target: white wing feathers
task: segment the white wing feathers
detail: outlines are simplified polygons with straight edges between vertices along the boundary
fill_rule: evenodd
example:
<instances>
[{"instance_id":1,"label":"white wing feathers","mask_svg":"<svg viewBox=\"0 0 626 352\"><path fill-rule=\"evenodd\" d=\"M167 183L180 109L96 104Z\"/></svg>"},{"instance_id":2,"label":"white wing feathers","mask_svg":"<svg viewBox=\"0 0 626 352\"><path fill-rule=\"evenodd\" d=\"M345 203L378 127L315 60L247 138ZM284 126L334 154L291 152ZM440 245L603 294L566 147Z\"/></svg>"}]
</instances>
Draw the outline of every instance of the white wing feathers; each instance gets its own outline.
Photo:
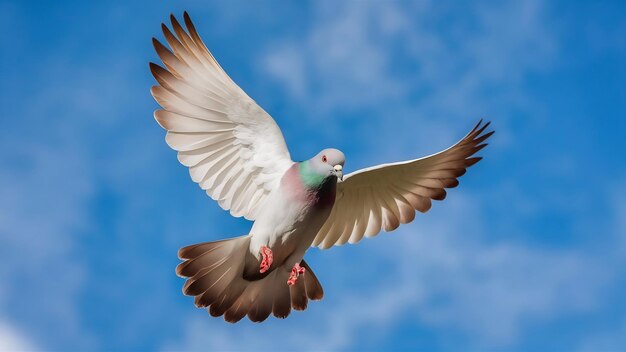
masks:
<instances>
[{"instance_id":1,"label":"white wing feathers","mask_svg":"<svg viewBox=\"0 0 626 352\"><path fill-rule=\"evenodd\" d=\"M391 231L403 224L411 222L415 217L415 211L426 212L431 208L431 199L442 200L447 196L445 189L458 186L458 178L466 172L466 168L478 162L481 158L471 156L487 145L484 141L495 132L483 133L490 123L482 124L482 119L468 135L452 147L433 155L415 160L381 165L360 170L347 175L337 188L337 199L330 216L318 233L312 245L325 249L335 245L342 245L347 242L354 243L359 242L364 236L371 237L376 235L382 230Z\"/></svg>"},{"instance_id":2,"label":"white wing feathers","mask_svg":"<svg viewBox=\"0 0 626 352\"><path fill-rule=\"evenodd\" d=\"M151 62L150 66L152 73L160 85L152 87L151 93L163 109L155 111L155 119L167 132L166 141L170 147L178 152L178 160L189 169L191 177L206 193L234 216L254 220L268 194L277 186L283 174L293 163L281 132L275 121L240 88L235 84L215 60L198 35L186 11L184 17L188 33L182 27L175 18L170 16L175 35L163 24L162 29L172 52L157 40L153 39L154 46L166 69Z\"/></svg>"}]
</instances>

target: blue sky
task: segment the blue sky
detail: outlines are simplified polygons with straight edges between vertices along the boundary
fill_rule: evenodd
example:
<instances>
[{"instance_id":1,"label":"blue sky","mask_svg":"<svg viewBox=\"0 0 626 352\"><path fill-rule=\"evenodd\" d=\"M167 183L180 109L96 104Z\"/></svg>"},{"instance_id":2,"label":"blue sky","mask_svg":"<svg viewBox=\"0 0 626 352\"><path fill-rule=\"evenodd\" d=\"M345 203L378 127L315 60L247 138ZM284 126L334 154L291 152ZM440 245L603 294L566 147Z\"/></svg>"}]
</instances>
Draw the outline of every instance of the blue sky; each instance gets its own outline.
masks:
<instances>
[{"instance_id":1,"label":"blue sky","mask_svg":"<svg viewBox=\"0 0 626 352\"><path fill-rule=\"evenodd\" d=\"M0 260L0 350L249 350L261 348L284 350L380 350L384 348L428 350L617 350L626 345L626 105L626 5L622 2L473 2L462 5L451 2L306 2L76 1L52 2L1 1L0 6L0 104ZM462 137L481 116L490 119L497 133L482 154L486 159L472 168L445 200L393 233L327 251L311 250L306 257L327 291L324 300L283 320L271 319L258 326L247 321L232 325L210 317L179 292L183 281L174 274L179 246L245 234L251 223L228 216L196 186L164 142L164 133L151 117L156 105L148 91L153 81L146 63L157 60L149 39L160 36L160 23L188 9L206 43L231 77L279 122L294 160L306 159L325 147L337 147L347 154L347 172L376 164L427 155L443 149Z\"/></svg>"}]
</instances>

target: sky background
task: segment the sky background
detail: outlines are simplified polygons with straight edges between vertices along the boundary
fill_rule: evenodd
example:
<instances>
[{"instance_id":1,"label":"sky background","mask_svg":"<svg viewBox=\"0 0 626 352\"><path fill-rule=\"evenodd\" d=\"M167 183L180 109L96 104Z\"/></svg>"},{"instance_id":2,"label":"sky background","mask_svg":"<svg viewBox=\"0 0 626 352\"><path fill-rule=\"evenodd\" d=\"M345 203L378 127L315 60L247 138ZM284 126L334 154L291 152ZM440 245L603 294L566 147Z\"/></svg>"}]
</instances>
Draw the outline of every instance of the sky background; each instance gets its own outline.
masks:
<instances>
[{"instance_id":1,"label":"sky background","mask_svg":"<svg viewBox=\"0 0 626 352\"><path fill-rule=\"evenodd\" d=\"M623 1L426 2L132 1L4 1L0 2L0 330L0 350L358 350L407 349L430 350L582 351L619 350L626 346L626 5ZM325 289L325 298L283 320L271 318L259 325L244 321L232 326L194 307L192 298L181 295L182 280L174 273L180 246L246 234L251 223L231 217L194 184L164 141L164 133L151 116L157 106L148 91L155 82L148 71L148 61L159 62L149 39L161 36L160 25L172 13L180 16L188 9L204 41L232 78L278 121L295 161L307 159L325 147L337 147L347 154L346 171L431 154L452 145L482 117L490 119L496 132L480 163L470 169L447 199L394 232L326 251L312 249L306 256Z\"/></svg>"}]
</instances>

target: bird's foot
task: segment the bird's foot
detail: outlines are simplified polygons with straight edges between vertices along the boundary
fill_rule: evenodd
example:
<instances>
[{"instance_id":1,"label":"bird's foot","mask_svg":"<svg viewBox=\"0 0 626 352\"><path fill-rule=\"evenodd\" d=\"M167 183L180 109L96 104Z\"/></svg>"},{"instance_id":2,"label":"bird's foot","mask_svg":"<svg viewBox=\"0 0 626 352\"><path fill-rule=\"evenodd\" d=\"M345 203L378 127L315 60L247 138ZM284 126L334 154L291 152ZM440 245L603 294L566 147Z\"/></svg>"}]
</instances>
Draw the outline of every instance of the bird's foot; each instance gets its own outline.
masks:
<instances>
[{"instance_id":1,"label":"bird's foot","mask_svg":"<svg viewBox=\"0 0 626 352\"><path fill-rule=\"evenodd\" d=\"M299 263L296 263L293 267L289 278L287 282L289 286L291 286L295 284L299 276L304 274L305 272L305 268L301 267Z\"/></svg>"},{"instance_id":2,"label":"bird's foot","mask_svg":"<svg viewBox=\"0 0 626 352\"><path fill-rule=\"evenodd\" d=\"M271 249L266 246L263 245L260 250L261 256L262 256L262 260L260 266L260 273L264 273L269 269L272 264L273 260L273 253Z\"/></svg>"}]
</instances>

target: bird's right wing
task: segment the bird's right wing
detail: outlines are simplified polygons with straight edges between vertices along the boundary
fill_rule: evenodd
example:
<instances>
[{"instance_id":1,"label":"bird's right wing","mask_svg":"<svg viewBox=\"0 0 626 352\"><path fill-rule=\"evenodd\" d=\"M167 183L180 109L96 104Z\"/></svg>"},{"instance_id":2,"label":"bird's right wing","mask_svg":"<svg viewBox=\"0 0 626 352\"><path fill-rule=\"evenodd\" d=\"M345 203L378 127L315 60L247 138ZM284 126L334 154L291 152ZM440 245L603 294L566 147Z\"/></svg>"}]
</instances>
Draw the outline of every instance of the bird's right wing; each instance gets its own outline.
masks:
<instances>
[{"instance_id":1,"label":"bird's right wing","mask_svg":"<svg viewBox=\"0 0 626 352\"><path fill-rule=\"evenodd\" d=\"M468 167L478 162L481 158L472 156L487 145L484 141L494 132L483 133L490 123L482 125L482 119L468 135L452 147L433 155L415 160L375 166L346 175L343 182L338 183L336 201L329 217L318 233L312 245L325 249L335 245L359 242L364 236L369 237L377 235L381 230L391 231L403 224L411 222L415 217L415 211L426 212L431 208L431 199L442 200L446 197L445 188L455 187L459 184L457 178L463 175Z\"/></svg>"},{"instance_id":2,"label":"bird's right wing","mask_svg":"<svg viewBox=\"0 0 626 352\"><path fill-rule=\"evenodd\" d=\"M234 216L242 216L253 221L270 192L277 187L284 172L293 164L281 131L273 119L230 79L208 50L197 33L186 11L184 17L188 34L172 15L171 20L175 35L163 24L162 29L172 52L157 40L153 39L155 48L166 68L151 63L150 68L159 85L152 87L151 93L163 109L155 111L155 119L167 131L166 140L169 146L178 152L178 160L189 169L191 177L206 193Z\"/></svg>"}]
</instances>

